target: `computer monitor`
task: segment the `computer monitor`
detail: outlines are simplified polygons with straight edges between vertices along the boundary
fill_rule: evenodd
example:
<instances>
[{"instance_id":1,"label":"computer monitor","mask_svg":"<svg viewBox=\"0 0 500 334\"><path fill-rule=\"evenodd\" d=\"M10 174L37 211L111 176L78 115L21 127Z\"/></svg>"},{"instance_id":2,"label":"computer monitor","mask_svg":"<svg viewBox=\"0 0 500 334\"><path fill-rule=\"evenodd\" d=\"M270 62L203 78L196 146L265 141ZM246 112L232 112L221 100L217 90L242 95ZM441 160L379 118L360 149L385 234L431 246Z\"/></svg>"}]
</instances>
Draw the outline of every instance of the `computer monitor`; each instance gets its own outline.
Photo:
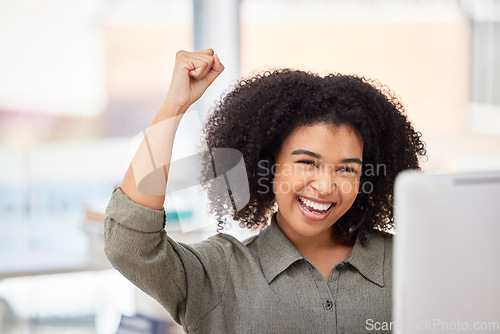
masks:
<instances>
[{"instance_id":1,"label":"computer monitor","mask_svg":"<svg viewBox=\"0 0 500 334\"><path fill-rule=\"evenodd\" d=\"M394 248L394 266L393 321L391 325L394 333L478 333L483 332L500 333L500 171L456 174L429 174L421 172L409 171L400 174L396 179L394 196L396 233Z\"/></svg>"}]
</instances>

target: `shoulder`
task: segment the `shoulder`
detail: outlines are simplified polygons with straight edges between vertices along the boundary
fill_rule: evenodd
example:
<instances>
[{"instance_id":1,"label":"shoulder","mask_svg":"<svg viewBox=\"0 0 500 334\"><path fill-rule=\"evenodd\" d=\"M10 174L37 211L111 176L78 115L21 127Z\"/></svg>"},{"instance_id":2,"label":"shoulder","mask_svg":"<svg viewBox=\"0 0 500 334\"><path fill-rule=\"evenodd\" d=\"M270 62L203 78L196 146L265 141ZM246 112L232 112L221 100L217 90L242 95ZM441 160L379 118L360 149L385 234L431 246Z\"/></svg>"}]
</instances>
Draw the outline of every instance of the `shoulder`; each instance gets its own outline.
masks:
<instances>
[{"instance_id":1,"label":"shoulder","mask_svg":"<svg viewBox=\"0 0 500 334\"><path fill-rule=\"evenodd\" d=\"M223 233L219 233L210 237L206 240L191 244L186 246L203 256L215 257L221 258L219 257L231 258L235 256L239 257L247 255L254 252L252 251L254 242L257 239L258 235L249 238L241 241L231 235Z\"/></svg>"},{"instance_id":2,"label":"shoulder","mask_svg":"<svg viewBox=\"0 0 500 334\"><path fill-rule=\"evenodd\" d=\"M256 245L258 238L261 235L259 234L252 236L246 239L242 242L246 247L250 248L254 248Z\"/></svg>"},{"instance_id":3,"label":"shoulder","mask_svg":"<svg viewBox=\"0 0 500 334\"><path fill-rule=\"evenodd\" d=\"M374 240L380 240L384 242L384 244L388 244L392 245L393 241L394 234L390 232L378 230L379 229L374 229L369 232L366 235L369 241Z\"/></svg>"},{"instance_id":4,"label":"shoulder","mask_svg":"<svg viewBox=\"0 0 500 334\"><path fill-rule=\"evenodd\" d=\"M384 254L386 259L392 259L393 251L394 234L389 232L383 231L376 229L375 229L368 233L367 236L369 240L376 240L382 244L383 244L384 250Z\"/></svg>"},{"instance_id":5,"label":"shoulder","mask_svg":"<svg viewBox=\"0 0 500 334\"><path fill-rule=\"evenodd\" d=\"M395 234L375 229L367 234L370 241L374 240L382 246L380 250L380 255L383 259L384 275L386 282L388 282L390 287L392 279L393 254L393 249L394 235Z\"/></svg>"},{"instance_id":6,"label":"shoulder","mask_svg":"<svg viewBox=\"0 0 500 334\"><path fill-rule=\"evenodd\" d=\"M366 234L368 241L366 245L366 250L374 256L380 257L382 259L385 266L392 266L394 236L395 234L375 229Z\"/></svg>"}]
</instances>

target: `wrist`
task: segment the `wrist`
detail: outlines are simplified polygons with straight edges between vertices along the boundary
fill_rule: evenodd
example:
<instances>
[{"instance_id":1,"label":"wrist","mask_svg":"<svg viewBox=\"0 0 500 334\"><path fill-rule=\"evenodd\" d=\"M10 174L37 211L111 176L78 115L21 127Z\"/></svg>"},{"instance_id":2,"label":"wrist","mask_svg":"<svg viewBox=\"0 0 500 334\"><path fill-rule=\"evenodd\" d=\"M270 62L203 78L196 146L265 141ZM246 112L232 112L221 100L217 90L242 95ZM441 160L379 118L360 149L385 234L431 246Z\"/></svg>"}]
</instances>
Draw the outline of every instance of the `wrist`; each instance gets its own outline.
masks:
<instances>
[{"instance_id":1,"label":"wrist","mask_svg":"<svg viewBox=\"0 0 500 334\"><path fill-rule=\"evenodd\" d=\"M162 104L162 107L167 107L171 109L177 110L177 114L181 114L185 112L190 106L195 101L191 101L187 97L183 96L184 94L178 93L169 90Z\"/></svg>"},{"instance_id":2,"label":"wrist","mask_svg":"<svg viewBox=\"0 0 500 334\"><path fill-rule=\"evenodd\" d=\"M186 106L180 105L174 103L167 100L165 100L160 107L153 121L153 123L159 122L170 118L181 118L178 116L181 116L186 112L190 105Z\"/></svg>"}]
</instances>

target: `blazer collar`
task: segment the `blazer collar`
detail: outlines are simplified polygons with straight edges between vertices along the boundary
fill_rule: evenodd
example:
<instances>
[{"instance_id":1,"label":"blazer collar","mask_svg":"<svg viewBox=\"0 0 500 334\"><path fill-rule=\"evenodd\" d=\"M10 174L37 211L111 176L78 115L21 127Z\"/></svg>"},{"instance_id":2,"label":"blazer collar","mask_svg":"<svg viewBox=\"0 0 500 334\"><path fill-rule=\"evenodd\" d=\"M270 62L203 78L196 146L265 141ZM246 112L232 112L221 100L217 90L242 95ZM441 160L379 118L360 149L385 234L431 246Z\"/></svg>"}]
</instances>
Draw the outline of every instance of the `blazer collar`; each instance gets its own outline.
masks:
<instances>
[{"instance_id":1,"label":"blazer collar","mask_svg":"<svg viewBox=\"0 0 500 334\"><path fill-rule=\"evenodd\" d=\"M358 270L365 278L382 287L384 286L385 245L383 233L375 230L367 234L368 242L365 246L357 239L350 256L345 262L348 263Z\"/></svg>"},{"instance_id":2,"label":"blazer collar","mask_svg":"<svg viewBox=\"0 0 500 334\"><path fill-rule=\"evenodd\" d=\"M270 284L273 279L295 262L304 258L291 242L287 238L280 229L275 220L275 215L273 215L270 225L261 232L258 238L258 250L262 269L268 283Z\"/></svg>"}]
</instances>

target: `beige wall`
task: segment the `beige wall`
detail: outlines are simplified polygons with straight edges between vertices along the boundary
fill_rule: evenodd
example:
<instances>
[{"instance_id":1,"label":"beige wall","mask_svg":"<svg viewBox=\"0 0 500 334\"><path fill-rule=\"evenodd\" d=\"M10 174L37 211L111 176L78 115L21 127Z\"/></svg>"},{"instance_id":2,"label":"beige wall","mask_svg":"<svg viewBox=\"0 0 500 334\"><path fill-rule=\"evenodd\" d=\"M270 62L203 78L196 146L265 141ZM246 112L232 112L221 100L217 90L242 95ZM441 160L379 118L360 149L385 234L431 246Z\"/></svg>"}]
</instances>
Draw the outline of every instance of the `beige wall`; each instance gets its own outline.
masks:
<instances>
[{"instance_id":1,"label":"beige wall","mask_svg":"<svg viewBox=\"0 0 500 334\"><path fill-rule=\"evenodd\" d=\"M191 22L185 24L167 25L110 25L105 27L103 31L105 48L107 84L110 101L147 101L152 99L160 101L167 91L173 68L176 52L181 49L191 49L193 40Z\"/></svg>"},{"instance_id":2,"label":"beige wall","mask_svg":"<svg viewBox=\"0 0 500 334\"><path fill-rule=\"evenodd\" d=\"M379 80L390 87L403 101L412 120L420 127L450 132L454 132L463 128L463 112L469 97L468 59L469 41L468 24L464 21L440 23L338 24L288 24L284 25L244 24L242 28L242 73L249 75L254 69L264 70L273 67L287 67L309 70L324 74L334 72L357 74Z\"/></svg>"}]
</instances>

